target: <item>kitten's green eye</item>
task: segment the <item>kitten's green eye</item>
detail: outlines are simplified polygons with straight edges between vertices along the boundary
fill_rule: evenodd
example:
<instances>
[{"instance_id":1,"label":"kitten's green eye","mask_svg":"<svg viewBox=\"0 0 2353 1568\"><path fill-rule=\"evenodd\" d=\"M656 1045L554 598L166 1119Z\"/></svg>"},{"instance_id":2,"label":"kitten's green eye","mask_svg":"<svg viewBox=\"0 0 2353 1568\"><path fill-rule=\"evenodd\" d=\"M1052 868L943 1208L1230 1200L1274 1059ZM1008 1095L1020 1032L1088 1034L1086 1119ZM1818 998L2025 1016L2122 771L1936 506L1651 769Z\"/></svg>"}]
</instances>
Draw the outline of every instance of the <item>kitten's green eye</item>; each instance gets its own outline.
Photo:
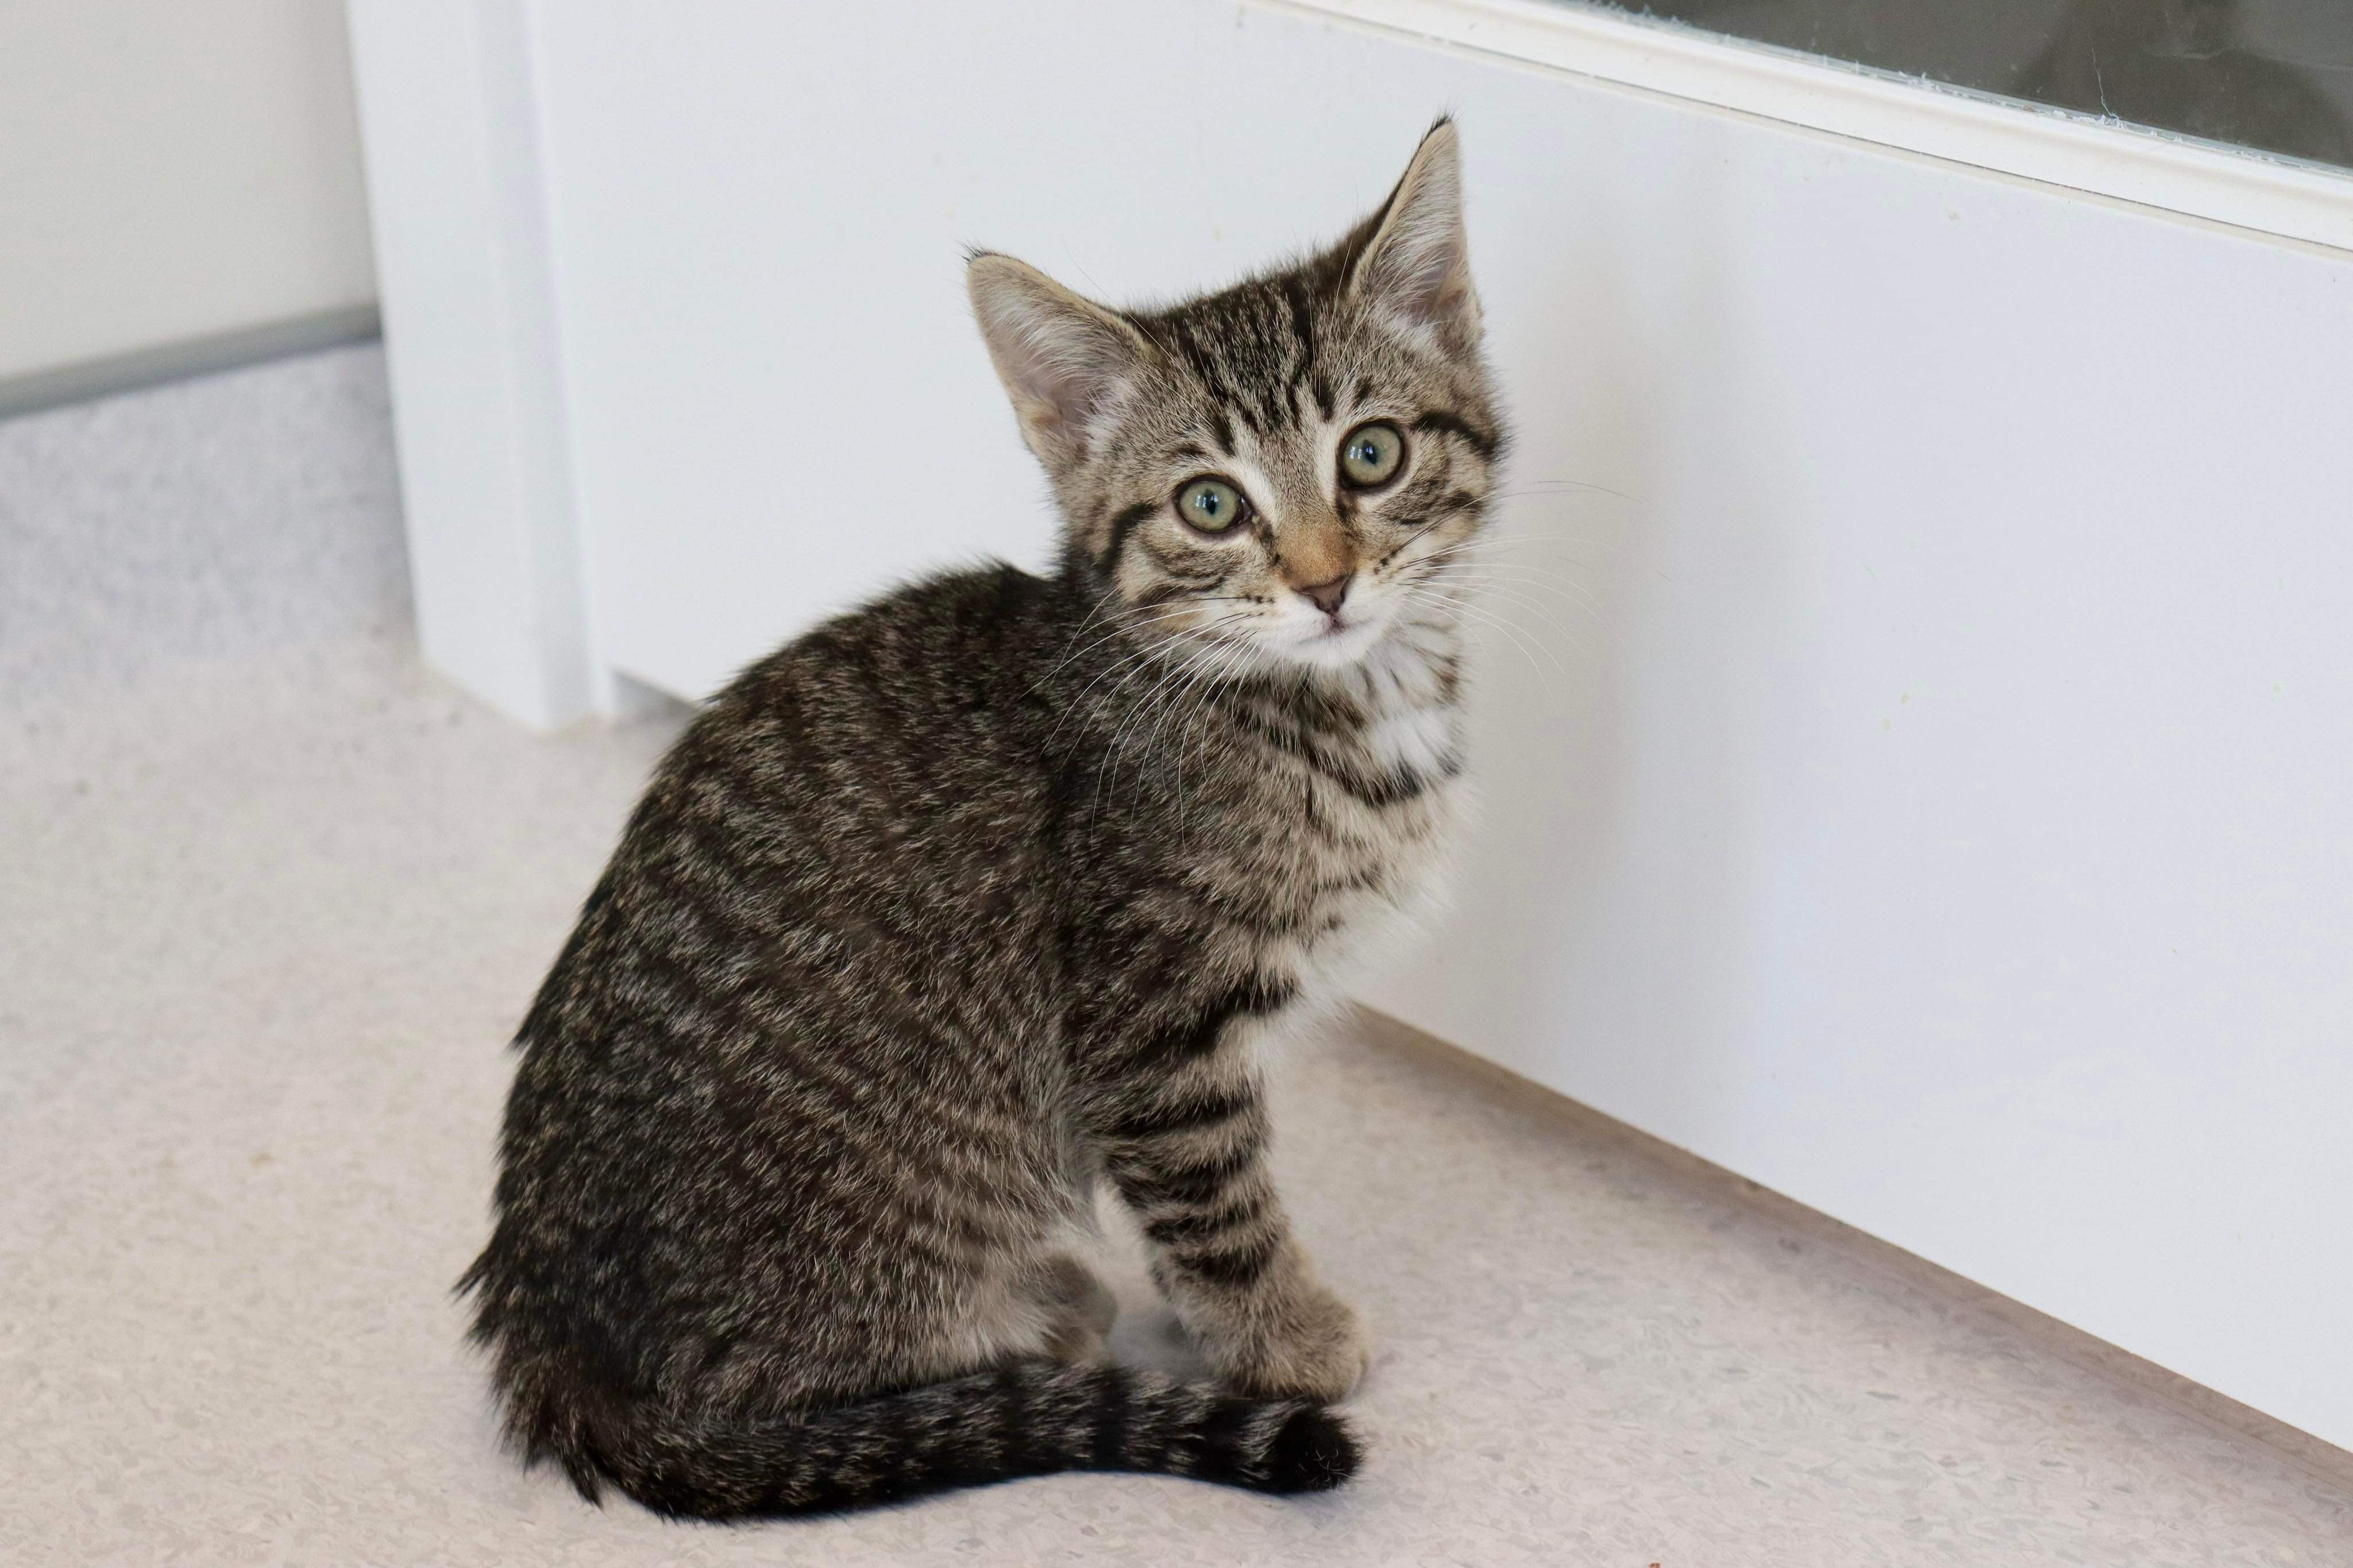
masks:
<instances>
[{"instance_id":1,"label":"kitten's green eye","mask_svg":"<svg viewBox=\"0 0 2353 1568\"><path fill-rule=\"evenodd\" d=\"M1248 515L1248 505L1236 487L1221 479L1202 479L1188 482L1176 493L1176 507L1179 518L1192 528L1207 533L1222 533L1231 529Z\"/></svg>"},{"instance_id":2,"label":"kitten's green eye","mask_svg":"<svg viewBox=\"0 0 2353 1568\"><path fill-rule=\"evenodd\" d=\"M1371 488L1387 482L1398 470L1404 453L1404 440L1399 431L1391 424L1377 422L1360 426L1347 435L1340 448L1340 469L1343 479L1354 488Z\"/></svg>"}]
</instances>

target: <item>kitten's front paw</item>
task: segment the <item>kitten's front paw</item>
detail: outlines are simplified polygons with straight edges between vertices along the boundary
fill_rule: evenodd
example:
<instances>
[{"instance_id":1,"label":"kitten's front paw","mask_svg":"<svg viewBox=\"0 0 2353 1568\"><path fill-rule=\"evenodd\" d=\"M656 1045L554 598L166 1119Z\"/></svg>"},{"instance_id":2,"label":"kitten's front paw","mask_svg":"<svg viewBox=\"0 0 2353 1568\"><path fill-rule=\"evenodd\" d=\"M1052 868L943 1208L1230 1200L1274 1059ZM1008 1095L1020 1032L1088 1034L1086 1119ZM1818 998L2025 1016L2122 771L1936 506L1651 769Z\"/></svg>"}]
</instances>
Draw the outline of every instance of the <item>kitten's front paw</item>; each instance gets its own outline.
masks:
<instances>
[{"instance_id":1,"label":"kitten's front paw","mask_svg":"<svg viewBox=\"0 0 2353 1568\"><path fill-rule=\"evenodd\" d=\"M1263 1331L1249 1342L1232 1348L1234 1353L1218 1358L1228 1380L1240 1392L1261 1397L1302 1396L1327 1404L1344 1398L1360 1384L1370 1363L1371 1342L1356 1310L1319 1284L1298 1289L1265 1319Z\"/></svg>"}]
</instances>

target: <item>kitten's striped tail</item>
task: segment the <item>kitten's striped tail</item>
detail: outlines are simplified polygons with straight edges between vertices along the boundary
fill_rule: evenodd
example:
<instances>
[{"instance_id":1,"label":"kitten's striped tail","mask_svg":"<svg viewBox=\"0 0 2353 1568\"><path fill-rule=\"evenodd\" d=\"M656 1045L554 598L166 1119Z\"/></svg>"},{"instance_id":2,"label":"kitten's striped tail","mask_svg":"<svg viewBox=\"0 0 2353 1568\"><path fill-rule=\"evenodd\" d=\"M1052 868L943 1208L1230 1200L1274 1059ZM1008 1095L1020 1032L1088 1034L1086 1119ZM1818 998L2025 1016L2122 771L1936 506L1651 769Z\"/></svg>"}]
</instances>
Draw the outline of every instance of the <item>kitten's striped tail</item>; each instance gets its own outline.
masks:
<instances>
[{"instance_id":1,"label":"kitten's striped tail","mask_svg":"<svg viewBox=\"0 0 2353 1568\"><path fill-rule=\"evenodd\" d=\"M937 1491L1066 1470L1123 1470L1179 1475L1277 1494L1335 1488L1355 1473L1359 1455L1346 1426L1333 1411L1307 1400L1251 1400L1125 1368L1034 1361L846 1406L728 1426L687 1424L642 1405L610 1421L585 1423L554 1447L575 1484L593 1500L605 1478L662 1515L727 1520L839 1511L885 1504Z\"/></svg>"}]
</instances>

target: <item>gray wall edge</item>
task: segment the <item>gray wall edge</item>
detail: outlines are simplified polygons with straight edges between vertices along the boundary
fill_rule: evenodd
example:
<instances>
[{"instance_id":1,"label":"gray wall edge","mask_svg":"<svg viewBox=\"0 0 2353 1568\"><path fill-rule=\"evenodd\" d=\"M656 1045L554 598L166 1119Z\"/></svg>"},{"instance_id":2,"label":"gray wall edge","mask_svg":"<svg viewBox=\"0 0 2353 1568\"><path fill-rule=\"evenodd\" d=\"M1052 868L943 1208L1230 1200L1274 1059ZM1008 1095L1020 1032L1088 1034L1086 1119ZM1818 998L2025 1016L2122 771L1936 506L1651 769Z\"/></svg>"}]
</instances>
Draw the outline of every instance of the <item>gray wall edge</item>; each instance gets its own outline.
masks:
<instances>
[{"instance_id":1,"label":"gray wall edge","mask_svg":"<svg viewBox=\"0 0 2353 1568\"><path fill-rule=\"evenodd\" d=\"M239 367L277 358L375 338L382 331L378 307L372 301L289 319L0 379L0 419Z\"/></svg>"}]
</instances>

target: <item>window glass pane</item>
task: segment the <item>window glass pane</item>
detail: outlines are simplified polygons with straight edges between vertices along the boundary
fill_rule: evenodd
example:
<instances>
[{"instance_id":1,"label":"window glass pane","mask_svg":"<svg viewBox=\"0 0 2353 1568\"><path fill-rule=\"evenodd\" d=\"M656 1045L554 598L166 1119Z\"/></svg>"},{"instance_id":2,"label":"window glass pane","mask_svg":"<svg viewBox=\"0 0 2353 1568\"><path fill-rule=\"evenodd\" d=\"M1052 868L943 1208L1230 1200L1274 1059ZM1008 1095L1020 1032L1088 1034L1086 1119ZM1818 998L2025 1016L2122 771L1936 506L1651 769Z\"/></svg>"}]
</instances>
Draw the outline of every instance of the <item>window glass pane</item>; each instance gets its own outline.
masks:
<instances>
[{"instance_id":1,"label":"window glass pane","mask_svg":"<svg viewBox=\"0 0 2353 1568\"><path fill-rule=\"evenodd\" d=\"M1605 7L1957 86L2298 158L2353 167L2353 0L1594 0Z\"/></svg>"}]
</instances>

